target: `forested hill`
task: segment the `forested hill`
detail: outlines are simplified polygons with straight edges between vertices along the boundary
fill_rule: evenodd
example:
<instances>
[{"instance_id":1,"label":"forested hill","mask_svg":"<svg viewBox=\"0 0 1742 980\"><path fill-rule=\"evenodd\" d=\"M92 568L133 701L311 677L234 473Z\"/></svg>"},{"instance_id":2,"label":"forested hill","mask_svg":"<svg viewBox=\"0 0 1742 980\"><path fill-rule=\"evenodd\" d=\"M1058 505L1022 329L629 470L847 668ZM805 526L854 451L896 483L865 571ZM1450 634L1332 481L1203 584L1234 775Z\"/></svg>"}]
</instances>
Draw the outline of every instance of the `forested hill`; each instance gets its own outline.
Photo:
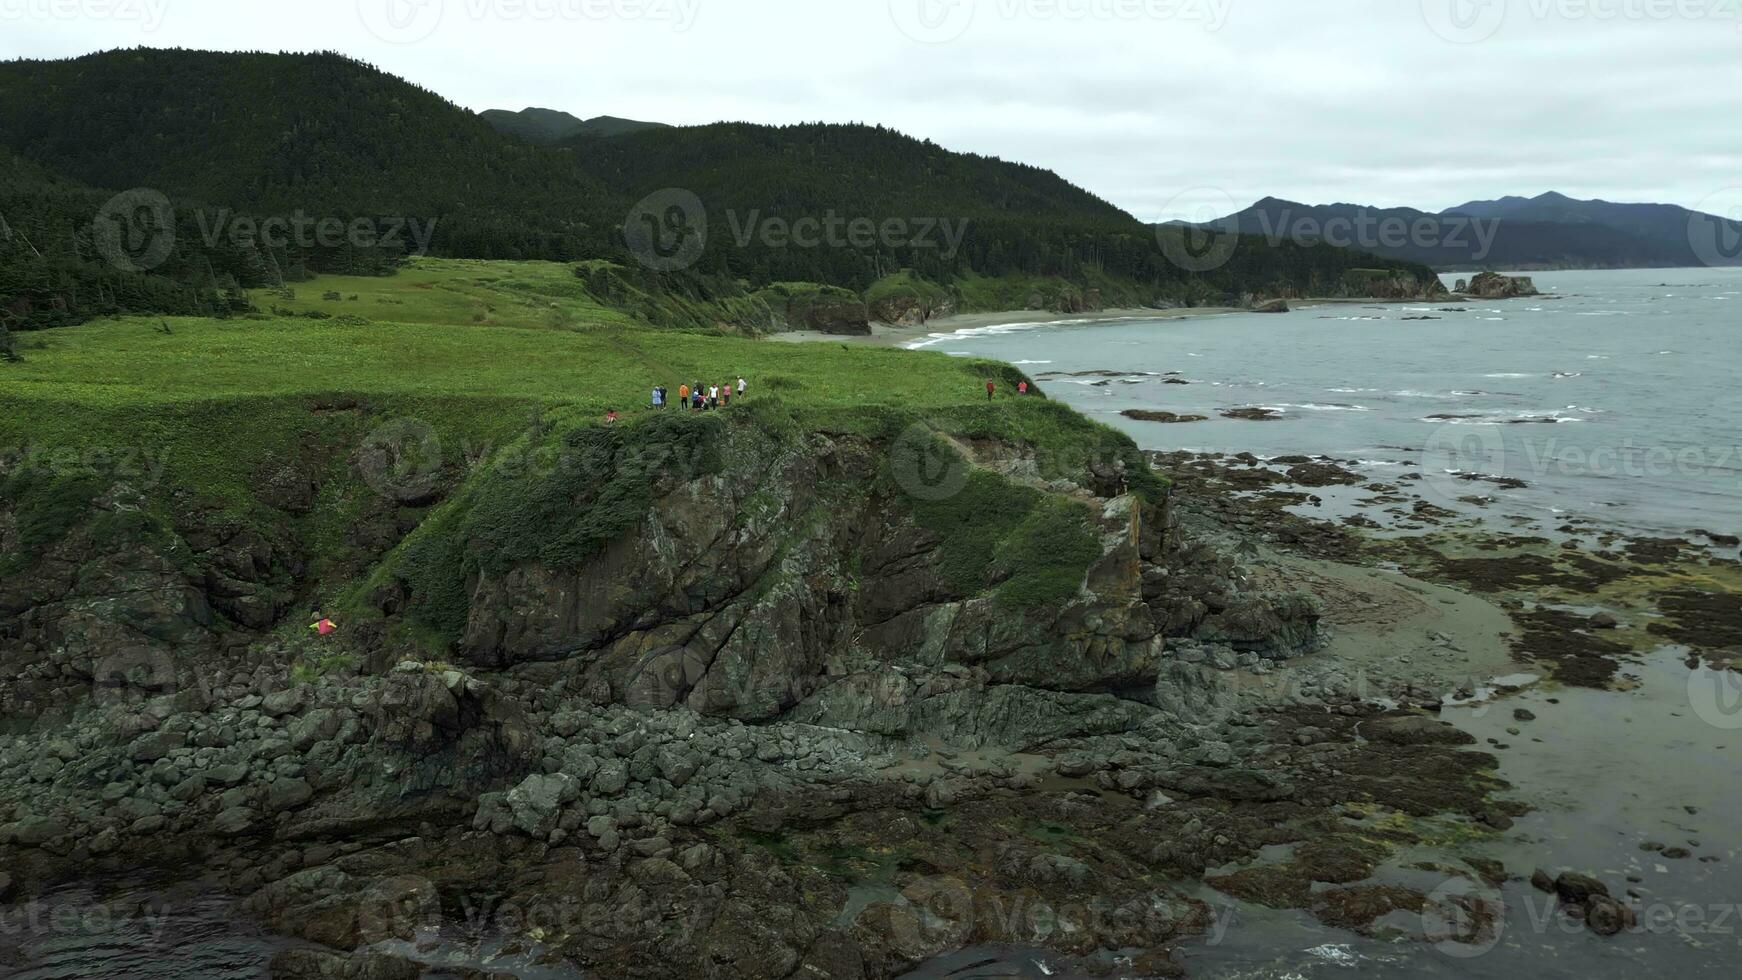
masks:
<instances>
[{"instance_id":1,"label":"forested hill","mask_svg":"<svg viewBox=\"0 0 1742 980\"><path fill-rule=\"evenodd\" d=\"M103 53L66 61L17 61L0 64L0 144L97 188L153 187L175 199L199 200L256 213L388 217L439 217L451 247L504 254L576 250L590 208L597 207L602 189L570 161L501 135L485 121L435 94L337 53L277 54L138 49Z\"/></svg>"},{"instance_id":2,"label":"forested hill","mask_svg":"<svg viewBox=\"0 0 1742 980\"><path fill-rule=\"evenodd\" d=\"M203 290L267 285L317 272L389 272L402 250L313 244L272 249L211 238L219 215L368 219L384 229L401 218L433 225L432 254L468 258L606 259L635 266L623 229L643 197L678 187L697 194L709 219L708 246L683 274L730 277L757 286L796 280L862 289L905 267L942 286L964 276L1047 278L1084 297L1097 290L1107 302L1201 301L1253 293L1298 294L1341 283L1350 268L1398 270L1427 280L1424 267L1331 248L1245 241L1226 262L1191 271L1164 254L1155 231L1102 199L1042 169L949 150L878 127L857 125L760 126L741 124L655 129L539 145L501 133L484 119L418 86L338 54L267 54L134 49L61 61L0 63L0 144L32 162L37 172L110 192L147 187L169 196L178 226L176 260L160 270ZM839 247L795 247L759 224L770 217L902 222L900 235ZM88 261L88 229L105 195L94 204L68 196L54 209L13 207L37 235L61 242L62 261ZM17 249L2 253L8 262L24 261Z\"/></svg>"},{"instance_id":3,"label":"forested hill","mask_svg":"<svg viewBox=\"0 0 1742 980\"><path fill-rule=\"evenodd\" d=\"M609 116L600 116L585 120L557 110L531 107L520 111L486 110L478 115L500 132L535 143L552 143L583 135L610 137L651 129L668 128L666 124L633 120Z\"/></svg>"}]
</instances>

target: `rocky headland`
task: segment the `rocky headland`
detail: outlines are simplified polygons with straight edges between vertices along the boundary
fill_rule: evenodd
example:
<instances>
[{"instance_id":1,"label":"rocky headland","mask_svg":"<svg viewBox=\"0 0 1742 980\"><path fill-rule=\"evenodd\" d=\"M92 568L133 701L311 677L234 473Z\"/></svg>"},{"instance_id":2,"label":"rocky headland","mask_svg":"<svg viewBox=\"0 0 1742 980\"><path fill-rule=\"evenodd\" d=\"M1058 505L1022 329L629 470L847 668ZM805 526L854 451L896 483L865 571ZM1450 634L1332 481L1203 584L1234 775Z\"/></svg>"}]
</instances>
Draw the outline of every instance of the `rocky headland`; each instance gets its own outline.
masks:
<instances>
[{"instance_id":1,"label":"rocky headland","mask_svg":"<svg viewBox=\"0 0 1742 980\"><path fill-rule=\"evenodd\" d=\"M1497 798L1491 758L1433 716L1435 685L1401 679L1379 695L1334 656L1320 571L1278 571L1204 498L1171 490L1119 436L1047 446L907 426L878 435L827 435L748 416L533 432L553 454L545 467L386 480L363 451L340 474L292 462L261 480L261 502L284 523L343 484L384 490L350 515L361 584L327 604L344 628L323 639L302 623L319 561L272 521L237 521L116 481L0 580L0 699L10 723L0 738L0 900L27 902L62 883L145 869L236 897L241 912L306 945L274 960L276 976L419 976L418 949L468 907L513 908L490 932L598 976L891 976L970 944L1003 943L1049 950L1090 971L1174 975L1173 948L1208 928L1213 910L1178 883L1210 876L1223 891L1364 930L1388 910L1428 908L1429 895L1371 880L1394 848L1427 835L1418 820L1503 828L1521 809ZM12 498L0 516L0 538L13 542L35 514ZM1296 857L1217 878L1281 845Z\"/></svg>"}]
</instances>

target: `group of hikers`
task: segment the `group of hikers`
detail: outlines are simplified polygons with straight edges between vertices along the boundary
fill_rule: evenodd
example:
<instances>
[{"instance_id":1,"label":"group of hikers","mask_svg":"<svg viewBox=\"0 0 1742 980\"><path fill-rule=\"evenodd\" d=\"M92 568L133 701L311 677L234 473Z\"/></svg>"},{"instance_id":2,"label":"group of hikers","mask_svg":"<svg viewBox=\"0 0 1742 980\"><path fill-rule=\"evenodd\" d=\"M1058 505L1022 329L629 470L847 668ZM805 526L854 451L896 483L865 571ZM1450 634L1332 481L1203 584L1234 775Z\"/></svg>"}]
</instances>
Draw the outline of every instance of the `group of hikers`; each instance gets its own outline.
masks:
<instances>
[{"instance_id":1,"label":"group of hikers","mask_svg":"<svg viewBox=\"0 0 1742 980\"><path fill-rule=\"evenodd\" d=\"M720 385L705 385L701 382L680 385L675 404L698 412L728 407L734 397L743 398L748 386L746 378L738 377L735 388L730 380ZM654 386L651 391L651 406L655 409L663 409L672 403L668 389L663 386ZM621 420L621 414L614 408L606 413L605 422L612 425Z\"/></svg>"},{"instance_id":2,"label":"group of hikers","mask_svg":"<svg viewBox=\"0 0 1742 980\"><path fill-rule=\"evenodd\" d=\"M735 388L731 380L722 385L698 383L680 385L677 393L676 406L696 411L706 411L728 407L734 397L743 398L747 390L747 380L739 376ZM667 407L671 403L669 390L663 386L654 386L651 391L651 406L657 410ZM989 378L985 384L988 399L993 400L996 396L997 386L995 380ZM1025 379L1016 386L1020 397L1030 394L1030 385ZM606 414L606 423L617 423L621 417L619 412L614 409Z\"/></svg>"},{"instance_id":3,"label":"group of hikers","mask_svg":"<svg viewBox=\"0 0 1742 980\"><path fill-rule=\"evenodd\" d=\"M729 406L734 394L734 385L729 379L724 385L706 384L699 382L679 386L676 403L679 407L699 411L712 410ZM662 386L655 386L652 390L652 408L666 408L670 401L668 390ZM747 390L747 381L740 376L736 383L735 396L742 398Z\"/></svg>"}]
</instances>

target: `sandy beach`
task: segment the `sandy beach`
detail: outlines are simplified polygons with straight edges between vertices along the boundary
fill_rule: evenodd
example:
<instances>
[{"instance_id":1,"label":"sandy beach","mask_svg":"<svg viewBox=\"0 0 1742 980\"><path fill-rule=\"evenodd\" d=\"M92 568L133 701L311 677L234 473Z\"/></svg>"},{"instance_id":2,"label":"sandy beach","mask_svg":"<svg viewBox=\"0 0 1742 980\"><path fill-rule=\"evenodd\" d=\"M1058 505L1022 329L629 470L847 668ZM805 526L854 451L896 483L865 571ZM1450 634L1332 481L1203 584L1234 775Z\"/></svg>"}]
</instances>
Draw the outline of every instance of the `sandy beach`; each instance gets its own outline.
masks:
<instances>
[{"instance_id":1,"label":"sandy beach","mask_svg":"<svg viewBox=\"0 0 1742 980\"><path fill-rule=\"evenodd\" d=\"M1243 307L1195 307L1167 309L1124 308L1072 314L1041 310L966 313L937 318L924 325L895 325L873 321L871 335L861 336L828 334L818 331L795 331L772 334L769 339L790 343L833 342L857 346L904 347L948 334L1007 324L1080 324L1126 320L1170 320L1252 313L1251 309ZM1301 310L1333 305L1365 305L1370 306L1411 305L1435 301L1421 300L1388 300L1365 298L1312 298L1289 301L1292 309Z\"/></svg>"},{"instance_id":2,"label":"sandy beach","mask_svg":"<svg viewBox=\"0 0 1742 980\"><path fill-rule=\"evenodd\" d=\"M1250 312L1241 308L1198 307L1175 309L1115 309L1075 314L1036 310L959 314L935 319L924 325L914 326L873 323L871 336L848 336L828 334L817 331L795 331L770 335L770 339L795 343L832 341L858 346L900 347L926 340L934 336L1005 324L1083 323L1132 319L1176 319Z\"/></svg>"}]
</instances>

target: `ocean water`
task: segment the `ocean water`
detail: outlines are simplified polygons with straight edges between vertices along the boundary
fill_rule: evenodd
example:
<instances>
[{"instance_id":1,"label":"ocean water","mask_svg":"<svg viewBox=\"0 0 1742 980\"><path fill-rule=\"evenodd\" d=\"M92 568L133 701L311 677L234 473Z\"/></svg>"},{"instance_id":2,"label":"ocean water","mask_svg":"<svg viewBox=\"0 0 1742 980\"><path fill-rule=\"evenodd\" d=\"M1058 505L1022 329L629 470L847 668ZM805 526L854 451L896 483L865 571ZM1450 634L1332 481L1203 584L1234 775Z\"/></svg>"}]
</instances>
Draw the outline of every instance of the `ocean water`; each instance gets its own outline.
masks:
<instances>
[{"instance_id":1,"label":"ocean water","mask_svg":"<svg viewBox=\"0 0 1742 980\"><path fill-rule=\"evenodd\" d=\"M1545 531L1577 518L1638 533L1682 535L1695 528L1736 535L1742 524L1742 389L1742 269L1549 272L1534 277L1544 297L1496 302L1321 306L1285 314L997 326L927 339L926 348L1018 363L1052 396L1129 433L1146 449L1330 457L1351 462L1380 481L1419 471L1409 490L1512 531L1504 516L1526 517ZM1384 920L1400 938L1364 938L1321 925L1303 913L1266 910L1205 893L1218 918L1213 935L1186 945L1184 959L1192 976L1228 980L1308 980L1346 976L1502 978L1733 977L1742 961L1742 832L1732 816L1742 804L1735 753L1742 736L1730 712L1699 709L1734 684L1681 666L1688 651L1669 646L1625 669L1621 691L1536 689L1501 703L1447 711L1446 718L1479 738L1503 741L1499 773L1538 808L1485 850L1516 874L1570 868L1595 873L1643 913L1641 925L1611 940L1594 937L1520 880L1481 897L1499 913L1500 928L1474 944L1421 942L1451 924L1415 914ZM1128 408L1208 416L1208 422L1164 424L1125 419ZM1282 418L1265 422L1226 420L1221 411L1244 407L1274 408ZM1038 955L1004 956L1005 975L1030 976ZM1692 849L1691 859L1669 860L1640 846L1649 842ZM1526 481L1522 490L1464 481L1468 475ZM1514 737L1513 709L1522 705L1538 717ZM1460 497L1494 496L1492 509L1468 507Z\"/></svg>"},{"instance_id":2,"label":"ocean water","mask_svg":"<svg viewBox=\"0 0 1742 980\"><path fill-rule=\"evenodd\" d=\"M1146 449L1320 455L1360 462L1377 478L1395 477L1417 466L1447 504L1474 493L1494 494L1508 510L1552 525L1575 515L1638 532L1683 534L1695 528L1735 534L1742 525L1742 323L1742 268L1536 273L1541 298L1380 306L1342 303L1277 314L1000 326L931 337L915 346L1018 363L1052 396L1129 433ZM1130 408L1209 416L1209 421L1181 425L1131 421L1120 414ZM1452 472L1524 480L1528 489L1501 491L1451 478ZM1282 413L1278 422L1222 419L1220 411L1263 406ZM1060 377L1081 372L1113 372L1115 376Z\"/></svg>"}]
</instances>

